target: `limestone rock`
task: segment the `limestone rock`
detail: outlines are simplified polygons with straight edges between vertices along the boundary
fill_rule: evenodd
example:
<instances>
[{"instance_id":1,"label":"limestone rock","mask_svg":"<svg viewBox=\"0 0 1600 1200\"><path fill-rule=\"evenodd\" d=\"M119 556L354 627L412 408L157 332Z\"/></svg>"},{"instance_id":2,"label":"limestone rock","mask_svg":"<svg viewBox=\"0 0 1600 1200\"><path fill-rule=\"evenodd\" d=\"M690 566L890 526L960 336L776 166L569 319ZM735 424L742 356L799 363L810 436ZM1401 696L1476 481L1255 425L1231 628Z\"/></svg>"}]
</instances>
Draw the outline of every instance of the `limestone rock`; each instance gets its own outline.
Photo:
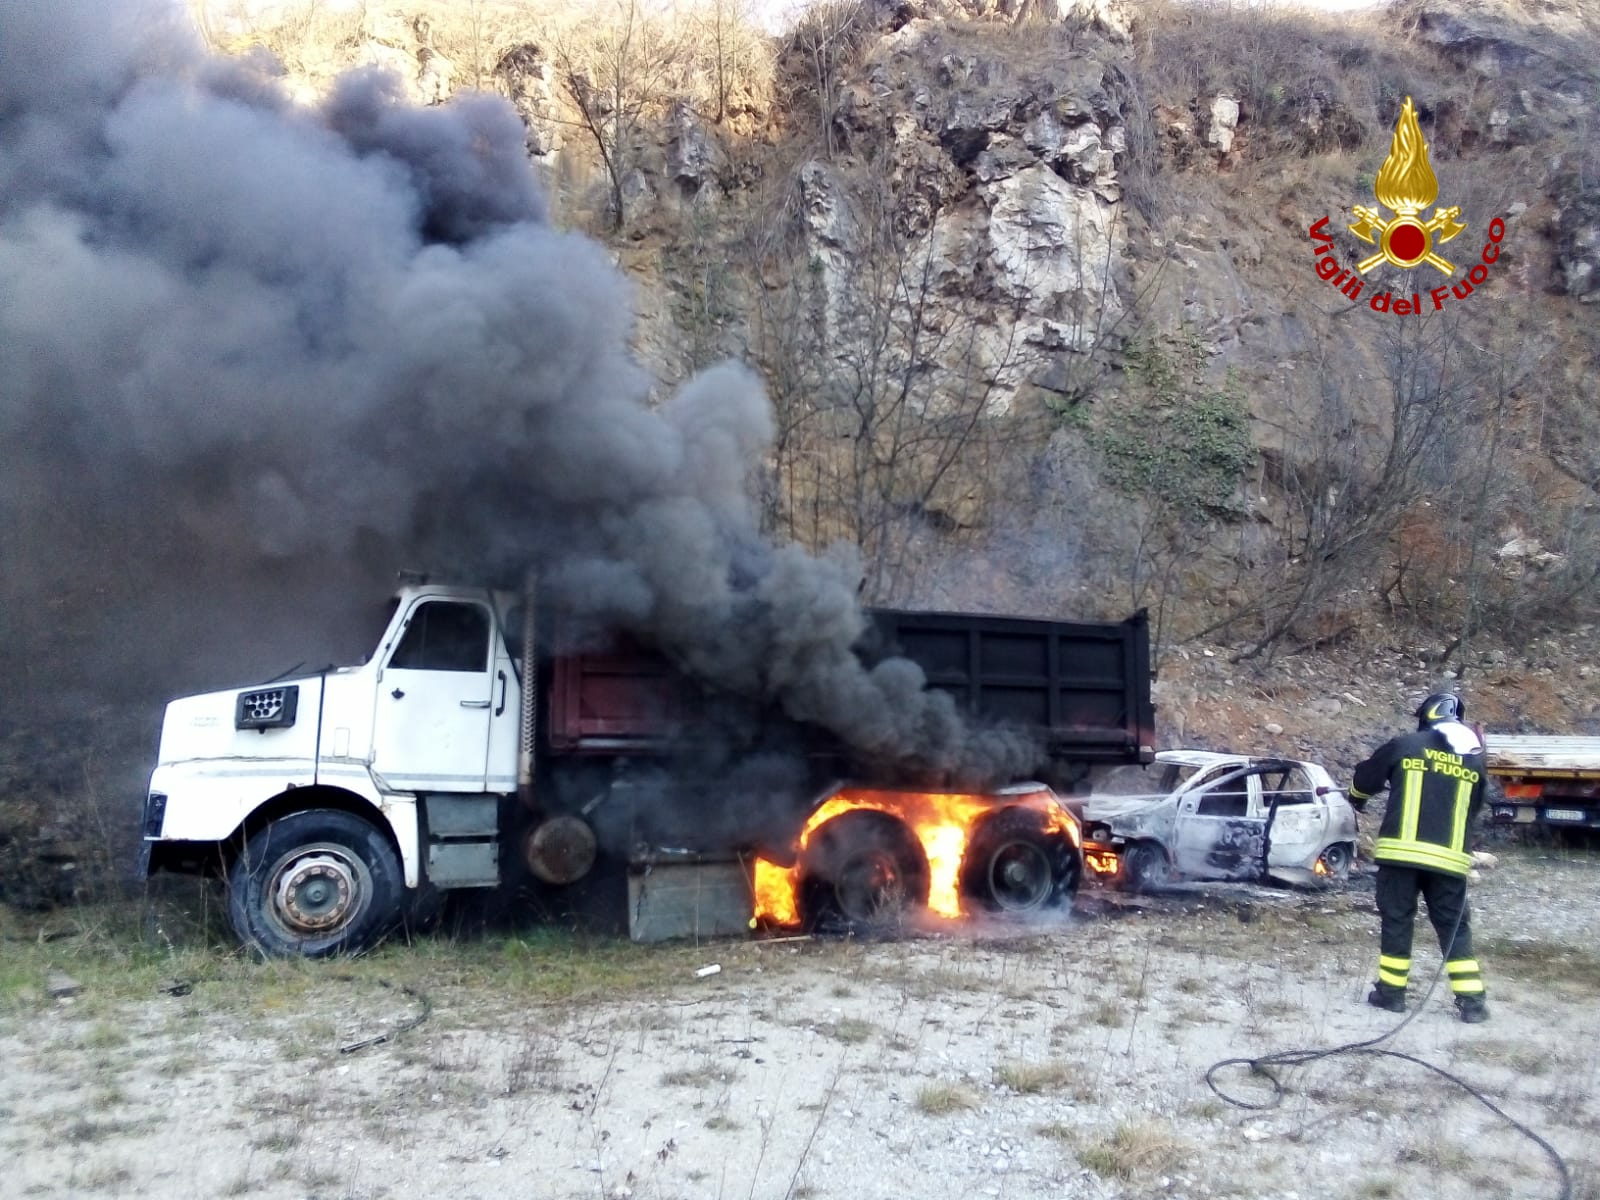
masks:
<instances>
[{"instance_id":1,"label":"limestone rock","mask_svg":"<svg viewBox=\"0 0 1600 1200\"><path fill-rule=\"evenodd\" d=\"M1541 52L1508 34L1505 21L1492 21L1455 4L1426 6L1417 14L1415 27L1418 38L1434 47L1455 66L1489 76L1510 74L1535 68L1545 57Z\"/></svg>"},{"instance_id":2,"label":"limestone rock","mask_svg":"<svg viewBox=\"0 0 1600 1200\"><path fill-rule=\"evenodd\" d=\"M1123 239L1111 207L1087 190L1072 185L1041 164L982 188L989 203L989 242L999 286L1009 297L1026 302L1076 296L1092 300L1100 298L1104 264L1113 259ZM1120 309L1113 292L1108 291L1104 301Z\"/></svg>"},{"instance_id":3,"label":"limestone rock","mask_svg":"<svg viewBox=\"0 0 1600 1200\"><path fill-rule=\"evenodd\" d=\"M560 102L556 94L554 69L544 49L531 41L510 46L500 54L493 71L527 128L527 145L530 154L537 158L546 158L559 152L565 143Z\"/></svg>"},{"instance_id":4,"label":"limestone rock","mask_svg":"<svg viewBox=\"0 0 1600 1200\"><path fill-rule=\"evenodd\" d=\"M1238 100L1220 93L1211 102L1207 127L1206 142L1225 155L1231 150L1240 112Z\"/></svg>"},{"instance_id":5,"label":"limestone rock","mask_svg":"<svg viewBox=\"0 0 1600 1200\"><path fill-rule=\"evenodd\" d=\"M1557 261L1565 291L1586 304L1600 300L1600 193L1591 192L1577 196L1559 210L1553 220Z\"/></svg>"},{"instance_id":6,"label":"limestone rock","mask_svg":"<svg viewBox=\"0 0 1600 1200\"><path fill-rule=\"evenodd\" d=\"M426 105L442 104L450 97L455 87L457 69L452 61L437 52L425 47L418 54L419 70L417 76L416 90L422 103ZM466 83L470 88L470 78Z\"/></svg>"},{"instance_id":7,"label":"limestone rock","mask_svg":"<svg viewBox=\"0 0 1600 1200\"><path fill-rule=\"evenodd\" d=\"M716 171L719 153L704 125L686 102L675 103L668 117L668 139L666 149L667 174L688 196L697 193Z\"/></svg>"}]
</instances>

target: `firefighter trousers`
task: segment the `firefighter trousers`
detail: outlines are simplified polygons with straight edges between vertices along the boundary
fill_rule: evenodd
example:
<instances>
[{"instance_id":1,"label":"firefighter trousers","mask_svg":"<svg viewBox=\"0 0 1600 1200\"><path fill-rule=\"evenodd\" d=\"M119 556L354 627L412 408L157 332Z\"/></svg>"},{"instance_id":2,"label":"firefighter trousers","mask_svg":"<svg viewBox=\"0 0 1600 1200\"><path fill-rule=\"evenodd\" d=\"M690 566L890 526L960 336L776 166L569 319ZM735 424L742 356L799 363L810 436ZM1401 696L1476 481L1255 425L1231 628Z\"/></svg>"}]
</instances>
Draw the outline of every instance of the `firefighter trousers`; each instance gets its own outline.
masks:
<instances>
[{"instance_id":1,"label":"firefighter trousers","mask_svg":"<svg viewBox=\"0 0 1600 1200\"><path fill-rule=\"evenodd\" d=\"M1403 991L1409 979L1414 925L1419 895L1425 900L1431 924L1440 943L1452 992L1459 996L1484 995L1480 966L1473 957L1466 879L1461 876L1379 862L1376 887L1376 903L1381 918L1380 937L1379 985Z\"/></svg>"}]
</instances>

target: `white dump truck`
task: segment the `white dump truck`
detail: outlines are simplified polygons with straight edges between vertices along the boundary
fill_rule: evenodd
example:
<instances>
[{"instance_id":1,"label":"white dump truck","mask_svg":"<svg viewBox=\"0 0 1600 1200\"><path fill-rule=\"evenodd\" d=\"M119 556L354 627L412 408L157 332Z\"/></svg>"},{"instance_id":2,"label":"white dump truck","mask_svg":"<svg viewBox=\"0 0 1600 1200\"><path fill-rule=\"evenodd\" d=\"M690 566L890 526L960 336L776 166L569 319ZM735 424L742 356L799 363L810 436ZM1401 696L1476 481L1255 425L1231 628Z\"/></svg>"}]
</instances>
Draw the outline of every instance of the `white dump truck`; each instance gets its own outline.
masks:
<instances>
[{"instance_id":1,"label":"white dump truck","mask_svg":"<svg viewBox=\"0 0 1600 1200\"><path fill-rule=\"evenodd\" d=\"M1499 784L1501 794L1490 803L1494 823L1552 828L1600 829L1600 737L1488 734L1484 737L1488 775Z\"/></svg>"},{"instance_id":2,"label":"white dump truck","mask_svg":"<svg viewBox=\"0 0 1600 1200\"><path fill-rule=\"evenodd\" d=\"M1145 614L1114 623L1045 621L942 613L873 612L858 652L865 662L891 655L909 657L974 720L1023 728L1037 739L1045 783L1018 782L934 808L961 814L962 861L949 863L914 816L932 812L924 783L875 772L834 738L702 687L647 649L617 641L563 652L559 634L520 593L411 582L400 590L379 643L364 663L179 699L168 704L142 819L146 871L219 872L226 880L230 921L241 941L267 954L317 956L363 948L447 889L521 888L533 901L599 905L641 940L743 931L762 910L752 891L757 865L794 894L767 908L782 922L815 921L825 912L859 925L937 902L949 883L972 905L1024 910L1057 901L1076 884L1082 863L1077 823L1054 797L1101 766L1149 760L1153 726ZM745 732L766 722L781 729L787 762L805 765L779 785L735 786L738 772L711 773L704 764L727 755L725 732L730 709ZM807 824L825 812L826 830Z\"/></svg>"}]
</instances>

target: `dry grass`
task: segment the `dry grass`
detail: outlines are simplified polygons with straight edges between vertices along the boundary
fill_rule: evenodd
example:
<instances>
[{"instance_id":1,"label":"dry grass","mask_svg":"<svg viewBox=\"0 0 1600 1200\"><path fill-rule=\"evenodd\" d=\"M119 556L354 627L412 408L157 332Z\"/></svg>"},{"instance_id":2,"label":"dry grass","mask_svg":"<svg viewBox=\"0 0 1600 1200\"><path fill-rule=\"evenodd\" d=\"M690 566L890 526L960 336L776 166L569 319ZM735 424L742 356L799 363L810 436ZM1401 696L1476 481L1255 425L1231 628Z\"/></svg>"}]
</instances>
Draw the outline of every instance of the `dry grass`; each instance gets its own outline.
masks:
<instances>
[{"instance_id":1,"label":"dry grass","mask_svg":"<svg viewBox=\"0 0 1600 1200\"><path fill-rule=\"evenodd\" d=\"M1359 1200L1397 1200L1404 1195L1401 1184L1389 1178L1380 1178L1365 1181L1359 1185L1354 1195Z\"/></svg>"},{"instance_id":2,"label":"dry grass","mask_svg":"<svg viewBox=\"0 0 1600 1200\"><path fill-rule=\"evenodd\" d=\"M659 1082L665 1086L682 1087L703 1087L714 1083L729 1081L733 1075L724 1069L710 1064L700 1066L670 1070L661 1074Z\"/></svg>"},{"instance_id":3,"label":"dry grass","mask_svg":"<svg viewBox=\"0 0 1600 1200\"><path fill-rule=\"evenodd\" d=\"M972 1109L977 1106L978 1098L971 1090L961 1085L947 1084L931 1084L919 1089L916 1099L916 1107L922 1113L934 1116L942 1116Z\"/></svg>"},{"instance_id":4,"label":"dry grass","mask_svg":"<svg viewBox=\"0 0 1600 1200\"><path fill-rule=\"evenodd\" d=\"M877 1030L877 1026L868 1020L853 1018L844 1018L839 1020L817 1026L818 1032L834 1040L847 1044L859 1044L868 1040Z\"/></svg>"},{"instance_id":5,"label":"dry grass","mask_svg":"<svg viewBox=\"0 0 1600 1200\"><path fill-rule=\"evenodd\" d=\"M1085 1017L1090 1023L1111 1028L1119 1028L1127 1025L1128 1015L1126 1004L1118 1001L1107 1000L1097 1003Z\"/></svg>"},{"instance_id":6,"label":"dry grass","mask_svg":"<svg viewBox=\"0 0 1600 1200\"><path fill-rule=\"evenodd\" d=\"M1075 1073L1067 1063L1057 1061L1042 1063L1008 1062L996 1067L994 1073L996 1081L1016 1092L1023 1094L1037 1094L1061 1089L1073 1081Z\"/></svg>"},{"instance_id":7,"label":"dry grass","mask_svg":"<svg viewBox=\"0 0 1600 1200\"><path fill-rule=\"evenodd\" d=\"M1173 1133L1170 1128L1152 1123L1126 1123L1119 1126L1106 1138L1079 1149L1076 1156L1083 1165L1103 1177L1126 1181L1171 1172L1193 1153L1193 1147Z\"/></svg>"},{"instance_id":8,"label":"dry grass","mask_svg":"<svg viewBox=\"0 0 1600 1200\"><path fill-rule=\"evenodd\" d=\"M1560 987L1590 993L1600 993L1600 955L1588 949L1539 941L1513 941L1508 939L1478 936L1474 938L1476 955L1485 963L1486 978L1492 983L1492 972L1498 972L1521 983Z\"/></svg>"}]
</instances>

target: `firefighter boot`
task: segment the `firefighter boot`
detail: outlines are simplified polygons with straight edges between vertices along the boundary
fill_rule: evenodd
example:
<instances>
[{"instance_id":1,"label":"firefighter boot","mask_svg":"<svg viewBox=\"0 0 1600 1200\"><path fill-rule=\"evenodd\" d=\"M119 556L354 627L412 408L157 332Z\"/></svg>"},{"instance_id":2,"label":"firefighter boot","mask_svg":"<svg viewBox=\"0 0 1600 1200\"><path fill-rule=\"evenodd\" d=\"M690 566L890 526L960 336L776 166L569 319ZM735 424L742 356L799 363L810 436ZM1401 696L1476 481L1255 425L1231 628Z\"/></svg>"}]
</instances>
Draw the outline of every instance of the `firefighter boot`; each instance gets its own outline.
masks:
<instances>
[{"instance_id":1,"label":"firefighter boot","mask_svg":"<svg viewBox=\"0 0 1600 1200\"><path fill-rule=\"evenodd\" d=\"M1461 1022L1470 1023L1481 1023L1489 1020L1489 1011L1484 996L1480 994L1457 995L1455 1002Z\"/></svg>"},{"instance_id":2,"label":"firefighter boot","mask_svg":"<svg viewBox=\"0 0 1600 1200\"><path fill-rule=\"evenodd\" d=\"M1368 995L1367 1001L1370 1005L1386 1011L1398 1013L1404 1012L1406 1008L1405 989L1380 982L1376 982Z\"/></svg>"}]
</instances>

